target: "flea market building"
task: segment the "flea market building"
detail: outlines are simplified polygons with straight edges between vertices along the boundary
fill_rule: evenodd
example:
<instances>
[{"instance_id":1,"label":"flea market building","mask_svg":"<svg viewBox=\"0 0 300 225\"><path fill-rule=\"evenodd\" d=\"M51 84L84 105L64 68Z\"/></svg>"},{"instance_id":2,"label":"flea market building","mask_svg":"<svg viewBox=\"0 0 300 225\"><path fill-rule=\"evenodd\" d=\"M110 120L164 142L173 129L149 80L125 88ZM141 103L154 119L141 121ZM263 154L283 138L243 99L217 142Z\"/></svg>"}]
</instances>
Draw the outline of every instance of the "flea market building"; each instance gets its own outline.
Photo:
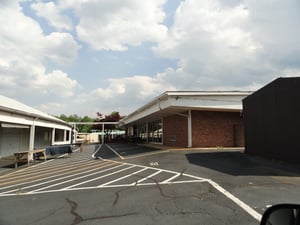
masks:
<instances>
[{"instance_id":1,"label":"flea market building","mask_svg":"<svg viewBox=\"0 0 300 225\"><path fill-rule=\"evenodd\" d=\"M17 152L26 151L41 148L45 148L54 145L63 145L71 143L72 127L65 122L59 119L42 112L10 98L0 95L0 158L12 155Z\"/></svg>"},{"instance_id":2,"label":"flea market building","mask_svg":"<svg viewBox=\"0 0 300 225\"><path fill-rule=\"evenodd\" d=\"M120 125L126 128L127 137L131 137L143 142L160 144L177 147L244 147L244 136L242 112L242 99L249 95L251 92L231 91L169 91L162 94L129 115L120 121Z\"/></svg>"}]
</instances>

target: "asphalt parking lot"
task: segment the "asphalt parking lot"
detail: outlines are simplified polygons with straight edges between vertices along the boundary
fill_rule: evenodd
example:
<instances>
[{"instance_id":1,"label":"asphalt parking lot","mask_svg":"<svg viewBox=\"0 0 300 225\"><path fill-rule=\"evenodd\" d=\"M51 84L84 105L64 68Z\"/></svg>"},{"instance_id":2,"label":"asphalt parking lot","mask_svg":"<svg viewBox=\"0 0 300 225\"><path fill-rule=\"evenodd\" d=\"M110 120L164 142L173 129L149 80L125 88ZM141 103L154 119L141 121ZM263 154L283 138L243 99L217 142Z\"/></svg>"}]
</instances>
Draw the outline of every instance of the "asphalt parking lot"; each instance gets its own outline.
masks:
<instances>
[{"instance_id":1,"label":"asphalt parking lot","mask_svg":"<svg viewBox=\"0 0 300 225\"><path fill-rule=\"evenodd\" d=\"M300 170L297 166L265 160L248 156L238 151L168 150L160 150L142 146L130 145L112 145L99 150L97 159L91 158L99 146L84 146L84 153L74 152L71 158L54 159L29 167L11 171L0 176L0 224L112 224L258 224L259 217L268 206L278 203L289 202L300 202Z\"/></svg>"}]
</instances>

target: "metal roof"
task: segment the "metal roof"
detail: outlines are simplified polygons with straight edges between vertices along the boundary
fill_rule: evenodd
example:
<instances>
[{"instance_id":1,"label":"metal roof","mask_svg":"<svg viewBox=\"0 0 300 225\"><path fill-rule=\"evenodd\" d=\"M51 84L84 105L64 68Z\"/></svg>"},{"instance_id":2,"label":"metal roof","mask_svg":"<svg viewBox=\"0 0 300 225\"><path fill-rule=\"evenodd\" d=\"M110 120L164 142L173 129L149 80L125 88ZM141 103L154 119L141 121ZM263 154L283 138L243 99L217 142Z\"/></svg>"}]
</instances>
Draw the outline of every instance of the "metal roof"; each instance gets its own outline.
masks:
<instances>
[{"instance_id":1,"label":"metal roof","mask_svg":"<svg viewBox=\"0 0 300 225\"><path fill-rule=\"evenodd\" d=\"M10 112L22 115L24 115L32 117L46 120L62 124L70 126L67 123L55 117L26 105L20 102L2 95L0 95L0 111Z\"/></svg>"}]
</instances>

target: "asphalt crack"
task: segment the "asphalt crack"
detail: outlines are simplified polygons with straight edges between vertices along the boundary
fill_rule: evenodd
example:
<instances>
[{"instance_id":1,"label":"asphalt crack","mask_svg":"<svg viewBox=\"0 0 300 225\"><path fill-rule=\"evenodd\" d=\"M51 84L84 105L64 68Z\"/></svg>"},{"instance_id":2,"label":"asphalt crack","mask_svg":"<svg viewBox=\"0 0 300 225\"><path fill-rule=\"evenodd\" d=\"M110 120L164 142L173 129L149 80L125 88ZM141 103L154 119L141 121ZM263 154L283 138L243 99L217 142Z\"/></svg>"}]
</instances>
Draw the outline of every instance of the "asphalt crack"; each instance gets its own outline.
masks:
<instances>
[{"instance_id":1,"label":"asphalt crack","mask_svg":"<svg viewBox=\"0 0 300 225\"><path fill-rule=\"evenodd\" d=\"M76 210L78 206L78 204L77 203L73 201L68 198L66 198L67 203L71 206L71 208L70 213L75 217L71 225L75 225L80 223L84 220L83 219L76 211Z\"/></svg>"},{"instance_id":2,"label":"asphalt crack","mask_svg":"<svg viewBox=\"0 0 300 225\"><path fill-rule=\"evenodd\" d=\"M115 198L113 202L113 206L117 205L118 202L120 198L120 193L124 191L126 191L132 188L137 186L138 182L136 179L135 184L136 185L120 190L115 192Z\"/></svg>"},{"instance_id":3,"label":"asphalt crack","mask_svg":"<svg viewBox=\"0 0 300 225\"><path fill-rule=\"evenodd\" d=\"M70 213L75 217L71 225L75 225L79 224L84 221L100 220L103 219L117 218L124 217L128 216L137 215L137 213L128 213L115 215L99 216L95 217L83 218L82 216L78 215L80 214L76 211L78 207L78 204L74 201L73 201L68 198L66 198L66 201L71 207Z\"/></svg>"}]
</instances>

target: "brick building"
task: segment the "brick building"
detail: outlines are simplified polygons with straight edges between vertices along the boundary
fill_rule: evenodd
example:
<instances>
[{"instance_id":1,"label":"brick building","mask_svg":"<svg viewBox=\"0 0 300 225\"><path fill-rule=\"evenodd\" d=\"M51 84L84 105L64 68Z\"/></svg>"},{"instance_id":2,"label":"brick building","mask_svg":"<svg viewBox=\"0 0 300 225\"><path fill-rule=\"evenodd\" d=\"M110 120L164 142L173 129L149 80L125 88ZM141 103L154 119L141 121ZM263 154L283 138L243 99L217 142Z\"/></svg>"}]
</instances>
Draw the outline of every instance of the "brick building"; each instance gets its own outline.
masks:
<instances>
[{"instance_id":1,"label":"brick building","mask_svg":"<svg viewBox=\"0 0 300 225\"><path fill-rule=\"evenodd\" d=\"M174 91L164 93L126 117L120 121L121 125L126 128L126 132L127 136L149 143L155 143L178 147L239 147L244 146L244 140L242 112L242 99L249 95L249 92L197 92L193 91L183 92Z\"/></svg>"}]
</instances>

